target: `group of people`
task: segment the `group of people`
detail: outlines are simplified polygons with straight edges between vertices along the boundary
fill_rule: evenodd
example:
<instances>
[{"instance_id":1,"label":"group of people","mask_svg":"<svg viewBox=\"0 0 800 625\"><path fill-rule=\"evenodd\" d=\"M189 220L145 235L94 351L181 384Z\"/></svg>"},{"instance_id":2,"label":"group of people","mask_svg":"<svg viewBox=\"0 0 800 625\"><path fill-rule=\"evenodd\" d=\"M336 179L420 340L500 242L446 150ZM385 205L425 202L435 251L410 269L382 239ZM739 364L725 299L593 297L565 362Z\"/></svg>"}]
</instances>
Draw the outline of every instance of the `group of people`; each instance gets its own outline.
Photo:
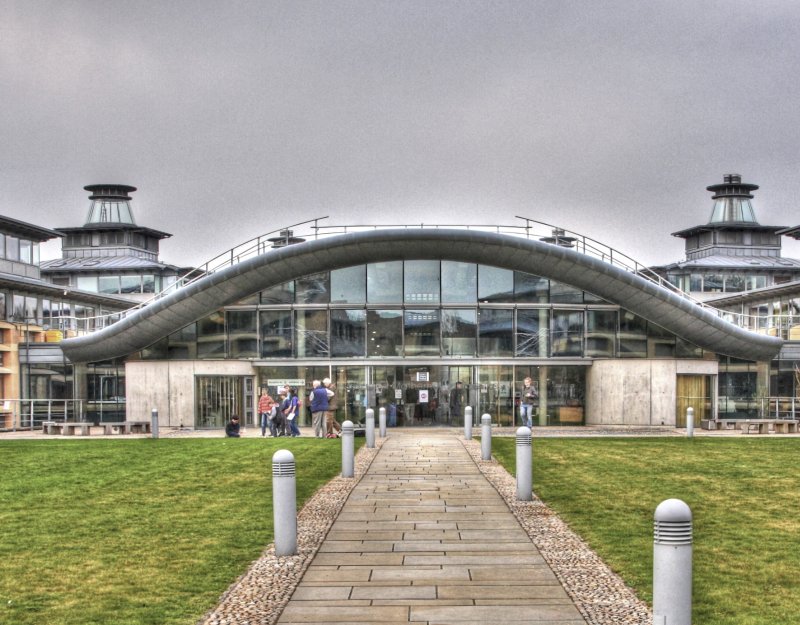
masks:
<instances>
[{"instance_id":1,"label":"group of people","mask_svg":"<svg viewBox=\"0 0 800 625\"><path fill-rule=\"evenodd\" d=\"M266 436L268 428L272 437L289 436L301 436L298 424L302 404L296 387L280 387L278 402L273 399L266 388L262 389L262 393L258 403L258 410L262 437ZM315 436L319 438L335 438L341 435L341 426L335 418L336 404L335 386L328 377L321 381L314 379L309 399Z\"/></svg>"}]
</instances>

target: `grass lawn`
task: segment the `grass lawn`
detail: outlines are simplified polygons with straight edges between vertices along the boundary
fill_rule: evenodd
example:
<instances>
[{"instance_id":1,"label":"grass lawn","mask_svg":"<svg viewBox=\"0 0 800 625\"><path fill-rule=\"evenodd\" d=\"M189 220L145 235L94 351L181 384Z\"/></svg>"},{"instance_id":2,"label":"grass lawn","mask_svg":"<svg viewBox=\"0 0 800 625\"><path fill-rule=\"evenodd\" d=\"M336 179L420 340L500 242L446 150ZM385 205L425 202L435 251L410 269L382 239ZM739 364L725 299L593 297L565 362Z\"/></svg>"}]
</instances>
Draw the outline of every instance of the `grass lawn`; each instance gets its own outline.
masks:
<instances>
[{"instance_id":1,"label":"grass lawn","mask_svg":"<svg viewBox=\"0 0 800 625\"><path fill-rule=\"evenodd\" d=\"M317 488L341 472L341 445L325 440L219 439L164 439L49 441L0 441L0 624L95 625L192 624L215 604L220 595L273 540L272 482L272 454L279 448L289 448L296 458L298 508Z\"/></svg>"},{"instance_id":2,"label":"grass lawn","mask_svg":"<svg viewBox=\"0 0 800 625\"><path fill-rule=\"evenodd\" d=\"M652 584L653 514L657 505L666 498L682 499L693 509L694 549L693 623L708 625L769 625L800 622L800 521L798 517L800 440L785 438L620 438L614 439L534 438L533 490L602 556L645 600L651 601ZM513 474L515 462L515 438L494 438L493 454Z\"/></svg>"}]
</instances>

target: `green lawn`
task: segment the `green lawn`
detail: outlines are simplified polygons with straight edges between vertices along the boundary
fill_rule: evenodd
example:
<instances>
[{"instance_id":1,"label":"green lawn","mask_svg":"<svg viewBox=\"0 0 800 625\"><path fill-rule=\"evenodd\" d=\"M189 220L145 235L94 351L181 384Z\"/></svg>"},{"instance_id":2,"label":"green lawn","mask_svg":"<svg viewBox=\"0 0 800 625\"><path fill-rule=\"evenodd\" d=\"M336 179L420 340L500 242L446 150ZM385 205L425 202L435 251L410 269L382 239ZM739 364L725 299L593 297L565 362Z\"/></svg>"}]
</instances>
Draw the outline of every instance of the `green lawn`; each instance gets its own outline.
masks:
<instances>
[{"instance_id":1,"label":"green lawn","mask_svg":"<svg viewBox=\"0 0 800 625\"><path fill-rule=\"evenodd\" d=\"M693 622L704 625L768 625L799 622L800 616L800 522L798 516L800 439L776 438L724 438L667 439L661 438L533 439L533 490L603 557L645 600L651 601L653 518L655 507L666 498L683 499L692 509L694 518L694 579ZM494 438L493 453L513 474L515 461L515 438Z\"/></svg>"},{"instance_id":2,"label":"green lawn","mask_svg":"<svg viewBox=\"0 0 800 625\"><path fill-rule=\"evenodd\" d=\"M341 445L327 440L217 439L162 439L58 441L0 441L0 624L97 625L192 624L215 604L220 595L273 540L271 478L273 453L284 446L293 452L297 462L298 508L317 488L341 472Z\"/></svg>"}]
</instances>

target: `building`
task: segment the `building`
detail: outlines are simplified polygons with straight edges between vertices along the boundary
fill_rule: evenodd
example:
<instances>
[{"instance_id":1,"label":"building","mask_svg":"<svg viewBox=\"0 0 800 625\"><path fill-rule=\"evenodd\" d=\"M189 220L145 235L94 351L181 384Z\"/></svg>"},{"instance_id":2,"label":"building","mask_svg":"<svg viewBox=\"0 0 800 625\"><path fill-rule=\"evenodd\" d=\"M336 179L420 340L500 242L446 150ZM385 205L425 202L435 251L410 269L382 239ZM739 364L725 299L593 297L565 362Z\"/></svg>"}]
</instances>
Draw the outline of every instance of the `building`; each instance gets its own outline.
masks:
<instances>
[{"instance_id":1,"label":"building","mask_svg":"<svg viewBox=\"0 0 800 625\"><path fill-rule=\"evenodd\" d=\"M112 323L118 314L131 306L130 302L119 297L90 293L50 283L40 278L40 243L62 236L59 232L0 215L0 429L11 428L30 420L32 414L78 414L73 399L72 365L65 361L58 344L62 337L76 336L79 327L94 330L98 324ZM33 354L46 355L48 373L44 375L30 375L31 371L27 365ZM30 398L42 399L41 403L31 402Z\"/></svg>"},{"instance_id":2,"label":"building","mask_svg":"<svg viewBox=\"0 0 800 625\"><path fill-rule=\"evenodd\" d=\"M659 267L653 268L684 292L701 301L713 299L720 294L740 293L800 280L800 260L781 257L781 236L794 231L781 226L767 226L759 224L751 201L759 185L743 183L739 174L727 174L722 183L709 186L714 202L708 223L672 233L685 240L686 260Z\"/></svg>"},{"instance_id":3,"label":"building","mask_svg":"<svg viewBox=\"0 0 800 625\"><path fill-rule=\"evenodd\" d=\"M62 258L43 262L41 266L42 277L58 285L69 286L85 291L111 295L119 295L137 302L147 301L157 293L170 288L178 278L190 270L159 261L159 243L171 234L137 225L130 204L135 187L118 184L97 184L84 187L90 194L90 207L84 225L79 227L64 227L55 229L62 237Z\"/></svg>"}]
</instances>

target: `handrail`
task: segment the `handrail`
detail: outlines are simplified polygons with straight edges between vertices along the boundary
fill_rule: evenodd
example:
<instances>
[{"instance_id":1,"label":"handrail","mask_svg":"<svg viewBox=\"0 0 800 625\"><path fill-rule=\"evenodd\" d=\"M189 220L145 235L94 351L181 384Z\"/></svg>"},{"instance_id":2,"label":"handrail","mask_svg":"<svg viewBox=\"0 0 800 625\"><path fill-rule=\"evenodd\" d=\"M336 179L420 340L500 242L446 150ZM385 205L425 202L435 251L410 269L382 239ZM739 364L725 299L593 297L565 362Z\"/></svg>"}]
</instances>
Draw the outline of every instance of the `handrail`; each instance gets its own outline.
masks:
<instances>
[{"instance_id":1,"label":"handrail","mask_svg":"<svg viewBox=\"0 0 800 625\"><path fill-rule=\"evenodd\" d=\"M514 216L523 221L525 225L469 224L435 224L319 225L329 216L322 216L281 227L250 239L220 254L189 272L150 299L123 311L91 317L61 317L62 329L75 329L81 333L100 329L131 313L205 277L247 259L266 253L275 248L310 239L315 240L354 232L393 229L462 229L497 233L529 239L548 239L554 244L565 246L639 276L720 317L740 327L760 332L782 334L789 328L772 323L777 317L773 315L761 316L721 310L694 298L645 265L612 247L585 235L545 222L521 216ZM85 323L86 327L82 329L77 327L79 321Z\"/></svg>"}]
</instances>

